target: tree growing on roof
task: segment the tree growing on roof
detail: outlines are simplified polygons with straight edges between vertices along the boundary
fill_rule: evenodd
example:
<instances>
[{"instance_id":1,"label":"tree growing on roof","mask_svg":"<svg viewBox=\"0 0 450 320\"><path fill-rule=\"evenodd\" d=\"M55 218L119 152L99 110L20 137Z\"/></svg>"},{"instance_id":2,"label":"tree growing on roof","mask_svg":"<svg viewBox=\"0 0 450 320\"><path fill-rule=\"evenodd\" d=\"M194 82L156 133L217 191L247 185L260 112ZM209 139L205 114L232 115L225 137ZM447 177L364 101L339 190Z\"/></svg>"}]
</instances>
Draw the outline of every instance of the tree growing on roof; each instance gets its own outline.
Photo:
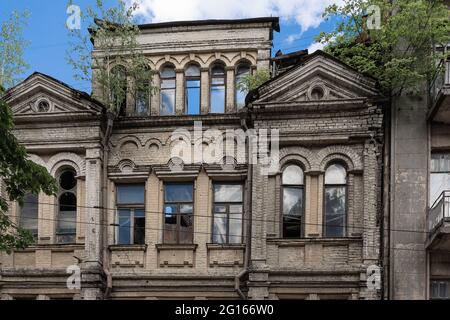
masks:
<instances>
[{"instance_id":1,"label":"tree growing on roof","mask_svg":"<svg viewBox=\"0 0 450 320\"><path fill-rule=\"evenodd\" d=\"M88 26L88 33L81 29L69 29L69 35L71 39L71 46L67 53L68 62L75 70L75 79L94 83L100 87L101 95L94 97L102 102L109 111L116 115L124 111L127 95L137 98L137 93L146 92L150 95L156 90L151 84L153 72L147 65L147 61L137 40L140 30L134 18L134 14L138 6L135 2L130 7L122 0L118 0L117 6L107 8L102 0L96 0L94 7L89 6L81 16L84 25ZM73 5L71 0L68 5Z\"/></svg>"}]
</instances>

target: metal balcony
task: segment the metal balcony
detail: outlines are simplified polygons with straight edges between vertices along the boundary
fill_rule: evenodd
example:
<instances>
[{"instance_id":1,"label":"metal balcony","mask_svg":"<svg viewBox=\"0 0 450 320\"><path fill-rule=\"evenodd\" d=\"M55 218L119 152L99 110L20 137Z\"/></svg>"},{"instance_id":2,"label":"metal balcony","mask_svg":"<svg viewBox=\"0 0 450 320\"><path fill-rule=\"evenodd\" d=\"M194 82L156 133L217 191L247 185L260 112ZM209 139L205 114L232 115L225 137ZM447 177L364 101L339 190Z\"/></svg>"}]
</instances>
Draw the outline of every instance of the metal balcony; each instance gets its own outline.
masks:
<instances>
[{"instance_id":1,"label":"metal balcony","mask_svg":"<svg viewBox=\"0 0 450 320\"><path fill-rule=\"evenodd\" d=\"M439 72L437 72L434 78L431 82L429 89L429 95L430 105L429 120L436 121L444 123L450 123L450 60L442 60L439 65Z\"/></svg>"},{"instance_id":2,"label":"metal balcony","mask_svg":"<svg viewBox=\"0 0 450 320\"><path fill-rule=\"evenodd\" d=\"M428 230L427 247L431 247L433 249L450 249L450 191L448 190L443 192L435 202L429 211L427 216Z\"/></svg>"}]
</instances>

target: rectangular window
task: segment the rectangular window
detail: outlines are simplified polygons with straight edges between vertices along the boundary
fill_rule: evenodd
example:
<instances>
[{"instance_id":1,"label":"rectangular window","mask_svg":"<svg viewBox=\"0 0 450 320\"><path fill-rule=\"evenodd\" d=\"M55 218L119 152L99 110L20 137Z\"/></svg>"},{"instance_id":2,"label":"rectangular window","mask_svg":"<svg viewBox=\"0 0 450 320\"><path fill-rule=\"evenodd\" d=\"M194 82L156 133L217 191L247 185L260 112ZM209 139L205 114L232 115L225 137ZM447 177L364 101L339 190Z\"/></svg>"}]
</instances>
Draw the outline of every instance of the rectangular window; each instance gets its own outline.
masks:
<instances>
[{"instance_id":1,"label":"rectangular window","mask_svg":"<svg viewBox=\"0 0 450 320\"><path fill-rule=\"evenodd\" d=\"M117 244L125 245L136 244L145 244L145 188L144 184L131 184L127 185L117 185L117 201L116 199L118 216L117 217L118 221Z\"/></svg>"},{"instance_id":2,"label":"rectangular window","mask_svg":"<svg viewBox=\"0 0 450 320\"><path fill-rule=\"evenodd\" d=\"M193 243L193 226L194 200L194 192L192 183L165 184L164 200L165 198L164 209L165 224L164 229L164 243L169 244L189 244Z\"/></svg>"},{"instance_id":3,"label":"rectangular window","mask_svg":"<svg viewBox=\"0 0 450 320\"><path fill-rule=\"evenodd\" d=\"M436 280L430 282L430 287L431 285L430 292L430 298L433 300L449 300L450 298L450 281L448 280Z\"/></svg>"},{"instance_id":4,"label":"rectangular window","mask_svg":"<svg viewBox=\"0 0 450 320\"><path fill-rule=\"evenodd\" d=\"M303 188L299 187L288 187L284 186L283 189L283 238L300 238L302 235L302 224L303 202Z\"/></svg>"},{"instance_id":5,"label":"rectangular window","mask_svg":"<svg viewBox=\"0 0 450 320\"><path fill-rule=\"evenodd\" d=\"M430 188L430 207L434 204L436 200L440 198L441 194L445 191L450 191L450 152L446 153L432 153L431 158Z\"/></svg>"},{"instance_id":6,"label":"rectangular window","mask_svg":"<svg viewBox=\"0 0 450 320\"><path fill-rule=\"evenodd\" d=\"M38 195L28 194L24 198L24 202L20 209L20 213L19 224L21 228L30 231L36 238L38 234Z\"/></svg>"},{"instance_id":7,"label":"rectangular window","mask_svg":"<svg viewBox=\"0 0 450 320\"><path fill-rule=\"evenodd\" d=\"M242 243L243 233L243 184L214 184L214 194L213 217L213 243L222 244L238 244Z\"/></svg>"},{"instance_id":8,"label":"rectangular window","mask_svg":"<svg viewBox=\"0 0 450 320\"><path fill-rule=\"evenodd\" d=\"M175 113L175 100L176 84L176 80L174 79L163 79L161 85L161 106L160 115L174 115Z\"/></svg>"},{"instance_id":9,"label":"rectangular window","mask_svg":"<svg viewBox=\"0 0 450 320\"><path fill-rule=\"evenodd\" d=\"M149 94L148 90L140 90L136 92L136 96L135 113L136 116L145 116L149 115Z\"/></svg>"},{"instance_id":10,"label":"rectangular window","mask_svg":"<svg viewBox=\"0 0 450 320\"><path fill-rule=\"evenodd\" d=\"M346 186L326 186L325 191L325 237L343 237L345 234L346 201Z\"/></svg>"}]
</instances>

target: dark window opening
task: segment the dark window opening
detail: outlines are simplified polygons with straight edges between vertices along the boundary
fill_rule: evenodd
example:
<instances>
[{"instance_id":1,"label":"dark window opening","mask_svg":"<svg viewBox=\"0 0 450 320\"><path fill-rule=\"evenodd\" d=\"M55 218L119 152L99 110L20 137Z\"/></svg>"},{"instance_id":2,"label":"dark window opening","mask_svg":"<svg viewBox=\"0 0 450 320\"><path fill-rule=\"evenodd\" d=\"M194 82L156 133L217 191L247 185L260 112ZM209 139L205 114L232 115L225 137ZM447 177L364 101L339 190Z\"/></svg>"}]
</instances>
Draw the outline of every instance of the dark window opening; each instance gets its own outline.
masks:
<instances>
[{"instance_id":1,"label":"dark window opening","mask_svg":"<svg viewBox=\"0 0 450 320\"><path fill-rule=\"evenodd\" d=\"M69 169L62 172L59 177L58 210L58 217L56 235L57 243L76 243L76 229L77 207L77 185L76 174L74 170Z\"/></svg>"},{"instance_id":2,"label":"dark window opening","mask_svg":"<svg viewBox=\"0 0 450 320\"><path fill-rule=\"evenodd\" d=\"M164 236L164 243L171 244L189 244L193 243L193 230L194 201L193 199L194 195L193 184L165 184L165 194L164 215L165 219Z\"/></svg>"}]
</instances>

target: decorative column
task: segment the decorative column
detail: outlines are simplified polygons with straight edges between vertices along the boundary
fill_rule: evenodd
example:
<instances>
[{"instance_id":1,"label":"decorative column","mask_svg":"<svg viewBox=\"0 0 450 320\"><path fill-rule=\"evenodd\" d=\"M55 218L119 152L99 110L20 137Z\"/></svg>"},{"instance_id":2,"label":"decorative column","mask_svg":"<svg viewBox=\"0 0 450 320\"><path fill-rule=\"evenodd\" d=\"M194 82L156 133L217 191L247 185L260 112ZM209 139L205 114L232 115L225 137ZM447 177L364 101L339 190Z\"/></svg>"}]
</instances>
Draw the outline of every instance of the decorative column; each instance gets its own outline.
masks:
<instances>
[{"instance_id":1,"label":"decorative column","mask_svg":"<svg viewBox=\"0 0 450 320\"><path fill-rule=\"evenodd\" d=\"M379 165L377 159L377 146L369 140L367 140L364 146L364 162L363 183L364 207L363 226L364 230L363 235L363 262L365 270L360 275L360 281L365 285L367 278L367 268L373 265L381 268L382 266L378 265L379 261L379 256L380 236L379 229L380 227L377 221L378 205L379 201L378 197L379 189ZM380 290L369 290L369 288L364 288L360 295L366 299L379 299Z\"/></svg>"},{"instance_id":2,"label":"decorative column","mask_svg":"<svg viewBox=\"0 0 450 320\"><path fill-rule=\"evenodd\" d=\"M151 108L150 116L159 116L160 112L160 91L158 90L152 92L151 100L150 104ZM154 73L152 79L152 86L159 89L160 87L160 77L159 73Z\"/></svg>"},{"instance_id":3,"label":"decorative column","mask_svg":"<svg viewBox=\"0 0 450 320\"><path fill-rule=\"evenodd\" d=\"M176 115L181 115L185 114L184 91L184 70L182 69L176 69L176 84L175 111Z\"/></svg>"},{"instance_id":4,"label":"decorative column","mask_svg":"<svg viewBox=\"0 0 450 320\"><path fill-rule=\"evenodd\" d=\"M210 100L209 96L210 92L208 91L210 90L209 85L210 80L209 79L209 69L207 68L201 68L201 114L207 114L209 113L210 105Z\"/></svg>"},{"instance_id":5,"label":"decorative column","mask_svg":"<svg viewBox=\"0 0 450 320\"><path fill-rule=\"evenodd\" d=\"M248 299L264 300L269 298L269 285L268 281L269 277L269 268L267 264L267 245L266 241L267 229L267 224L266 219L269 206L267 202L268 186L268 175L261 172L261 166L258 164L253 164L252 199L252 205L251 212L252 216L251 247L250 269L249 273L248 292ZM252 154L257 153L256 148L249 148L253 149Z\"/></svg>"},{"instance_id":6,"label":"decorative column","mask_svg":"<svg viewBox=\"0 0 450 320\"><path fill-rule=\"evenodd\" d=\"M101 209L102 205L102 151L98 148L86 150L86 228L85 235L86 239L85 243L86 257L82 269L81 295L84 300L96 300L102 298L102 289L104 281L104 277L102 261L102 239L103 229L107 227L102 225L103 221L101 217L103 212Z\"/></svg>"},{"instance_id":7,"label":"decorative column","mask_svg":"<svg viewBox=\"0 0 450 320\"><path fill-rule=\"evenodd\" d=\"M235 104L235 68L233 67L226 67L226 113L231 113L236 111Z\"/></svg>"}]
</instances>

